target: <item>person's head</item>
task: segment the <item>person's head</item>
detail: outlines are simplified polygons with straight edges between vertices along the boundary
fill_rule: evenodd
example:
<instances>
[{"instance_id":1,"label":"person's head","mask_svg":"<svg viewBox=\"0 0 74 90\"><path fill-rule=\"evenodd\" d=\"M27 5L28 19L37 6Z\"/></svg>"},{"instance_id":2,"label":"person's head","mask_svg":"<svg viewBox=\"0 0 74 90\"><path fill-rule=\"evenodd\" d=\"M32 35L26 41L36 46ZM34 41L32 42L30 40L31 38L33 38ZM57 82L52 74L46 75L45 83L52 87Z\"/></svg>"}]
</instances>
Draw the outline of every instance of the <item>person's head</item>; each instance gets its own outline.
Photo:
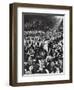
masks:
<instances>
[{"instance_id":1,"label":"person's head","mask_svg":"<svg viewBox=\"0 0 74 90\"><path fill-rule=\"evenodd\" d=\"M58 63L62 66L63 65L63 61L60 59L59 58Z\"/></svg>"},{"instance_id":2,"label":"person's head","mask_svg":"<svg viewBox=\"0 0 74 90\"><path fill-rule=\"evenodd\" d=\"M33 70L33 66L32 64L29 68L30 72L31 71Z\"/></svg>"},{"instance_id":3,"label":"person's head","mask_svg":"<svg viewBox=\"0 0 74 90\"><path fill-rule=\"evenodd\" d=\"M36 64L36 59L33 59L32 62L33 65Z\"/></svg>"},{"instance_id":4,"label":"person's head","mask_svg":"<svg viewBox=\"0 0 74 90\"><path fill-rule=\"evenodd\" d=\"M27 65L29 63L25 62L24 61L24 65Z\"/></svg>"}]
</instances>

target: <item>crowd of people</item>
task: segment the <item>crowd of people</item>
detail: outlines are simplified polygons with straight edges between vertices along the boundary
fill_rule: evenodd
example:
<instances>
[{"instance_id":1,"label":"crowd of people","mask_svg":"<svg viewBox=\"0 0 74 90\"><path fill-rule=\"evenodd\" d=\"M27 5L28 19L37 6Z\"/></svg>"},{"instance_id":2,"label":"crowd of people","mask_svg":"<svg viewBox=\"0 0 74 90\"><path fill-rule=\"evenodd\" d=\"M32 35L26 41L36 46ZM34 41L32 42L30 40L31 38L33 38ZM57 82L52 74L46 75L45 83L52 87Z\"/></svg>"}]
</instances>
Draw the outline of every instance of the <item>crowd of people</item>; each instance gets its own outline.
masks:
<instances>
[{"instance_id":1,"label":"crowd of people","mask_svg":"<svg viewBox=\"0 0 74 90\"><path fill-rule=\"evenodd\" d=\"M42 73L40 74L44 73L42 74L48 73L46 74L55 73L62 73L63 71L63 37L61 36L56 38L52 40L46 39L45 38L43 39L40 37L36 37L36 36L34 37L28 37L24 38L24 74L38 74Z\"/></svg>"}]
</instances>

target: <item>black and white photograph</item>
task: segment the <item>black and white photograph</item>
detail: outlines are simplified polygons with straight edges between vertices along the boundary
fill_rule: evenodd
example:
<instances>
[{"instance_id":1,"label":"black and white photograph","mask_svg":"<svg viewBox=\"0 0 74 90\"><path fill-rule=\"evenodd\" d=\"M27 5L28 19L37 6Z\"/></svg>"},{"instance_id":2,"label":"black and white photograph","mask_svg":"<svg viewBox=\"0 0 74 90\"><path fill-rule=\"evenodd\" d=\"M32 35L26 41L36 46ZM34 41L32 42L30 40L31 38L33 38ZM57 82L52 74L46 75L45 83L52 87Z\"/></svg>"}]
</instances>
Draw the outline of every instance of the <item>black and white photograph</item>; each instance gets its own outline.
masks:
<instances>
[{"instance_id":1,"label":"black and white photograph","mask_svg":"<svg viewBox=\"0 0 74 90\"><path fill-rule=\"evenodd\" d=\"M63 31L64 23L63 25L64 21L64 15L62 14L53 14L49 13L51 14L39 13L22 13L22 54L23 52L22 57L23 57L22 60L22 74L24 75L39 74L37 75L42 74L60 74L64 72L63 63L64 62L63 57Z\"/></svg>"}]
</instances>

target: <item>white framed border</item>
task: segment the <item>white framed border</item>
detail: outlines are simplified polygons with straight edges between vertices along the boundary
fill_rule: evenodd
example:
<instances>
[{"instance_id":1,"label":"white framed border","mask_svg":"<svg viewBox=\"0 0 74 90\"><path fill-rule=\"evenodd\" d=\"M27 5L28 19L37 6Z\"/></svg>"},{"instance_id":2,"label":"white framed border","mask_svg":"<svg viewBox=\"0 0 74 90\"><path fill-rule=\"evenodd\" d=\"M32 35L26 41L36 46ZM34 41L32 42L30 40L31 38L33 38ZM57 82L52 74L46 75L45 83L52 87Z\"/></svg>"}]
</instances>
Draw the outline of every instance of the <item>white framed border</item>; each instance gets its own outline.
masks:
<instances>
[{"instance_id":1,"label":"white framed border","mask_svg":"<svg viewBox=\"0 0 74 90\"><path fill-rule=\"evenodd\" d=\"M37 81L35 82L40 81L49 81L64 80L69 80L69 36L70 38L69 33L69 26L70 28L69 23L69 10L63 10L57 9L59 10L55 9L45 9L39 8L41 9L33 8L28 8L24 7L26 8L20 7L18 7L17 10L17 46L18 44L17 48L18 52L17 53L17 82L33 82ZM64 14L65 15L64 18L64 31L63 29L64 37L64 74L58 74L54 75L56 74L52 75L54 74L48 76L47 74L47 76L45 75L41 76L43 75L35 76L31 75L31 77L27 76L25 77L24 75L22 78L22 12L27 12L31 13L29 12L34 13L47 13L51 14L49 13L56 14Z\"/></svg>"}]
</instances>

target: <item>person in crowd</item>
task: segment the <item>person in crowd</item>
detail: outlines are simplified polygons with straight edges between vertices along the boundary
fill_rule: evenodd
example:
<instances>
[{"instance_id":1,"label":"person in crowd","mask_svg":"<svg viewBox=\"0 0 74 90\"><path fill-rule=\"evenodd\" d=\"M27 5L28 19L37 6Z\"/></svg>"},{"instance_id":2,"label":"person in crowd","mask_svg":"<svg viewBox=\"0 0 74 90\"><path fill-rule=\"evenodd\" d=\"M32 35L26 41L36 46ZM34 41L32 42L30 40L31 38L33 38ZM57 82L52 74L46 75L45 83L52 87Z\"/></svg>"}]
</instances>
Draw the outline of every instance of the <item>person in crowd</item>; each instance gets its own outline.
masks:
<instances>
[{"instance_id":1,"label":"person in crowd","mask_svg":"<svg viewBox=\"0 0 74 90\"><path fill-rule=\"evenodd\" d=\"M29 39L29 37L27 41L27 38L25 42L24 40L24 74L30 74L45 73L49 74L52 73L62 73L63 71L63 42L62 38L58 38L54 40L50 39L52 40L47 41L47 39L43 39L39 37L36 41L36 39L32 37L32 38ZM45 45L46 47L46 48L44 47Z\"/></svg>"}]
</instances>

